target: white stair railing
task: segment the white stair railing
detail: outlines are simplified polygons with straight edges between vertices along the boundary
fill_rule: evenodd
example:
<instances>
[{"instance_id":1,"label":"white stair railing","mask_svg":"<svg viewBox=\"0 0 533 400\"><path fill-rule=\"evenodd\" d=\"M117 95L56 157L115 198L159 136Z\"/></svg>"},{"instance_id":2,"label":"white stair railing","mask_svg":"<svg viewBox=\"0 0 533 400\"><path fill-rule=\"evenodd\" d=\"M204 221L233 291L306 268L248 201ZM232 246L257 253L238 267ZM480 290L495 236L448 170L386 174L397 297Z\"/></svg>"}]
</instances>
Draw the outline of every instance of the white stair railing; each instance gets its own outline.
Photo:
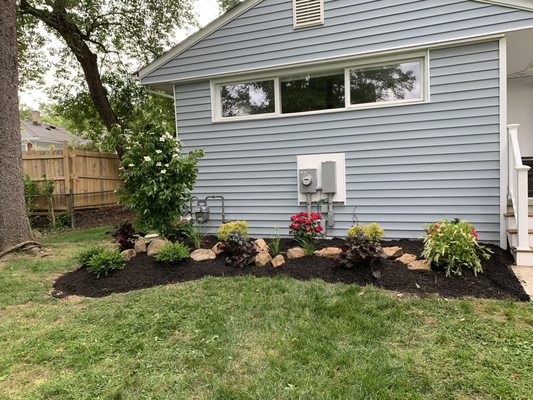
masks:
<instances>
[{"instance_id":1,"label":"white stair railing","mask_svg":"<svg viewBox=\"0 0 533 400\"><path fill-rule=\"evenodd\" d=\"M523 165L518 139L518 132L519 124L508 125L508 131L509 143L508 141L509 163L508 169L509 177L509 198L511 199L513 212L516 221L517 231L517 251L530 249L528 237L528 172L531 167Z\"/></svg>"}]
</instances>

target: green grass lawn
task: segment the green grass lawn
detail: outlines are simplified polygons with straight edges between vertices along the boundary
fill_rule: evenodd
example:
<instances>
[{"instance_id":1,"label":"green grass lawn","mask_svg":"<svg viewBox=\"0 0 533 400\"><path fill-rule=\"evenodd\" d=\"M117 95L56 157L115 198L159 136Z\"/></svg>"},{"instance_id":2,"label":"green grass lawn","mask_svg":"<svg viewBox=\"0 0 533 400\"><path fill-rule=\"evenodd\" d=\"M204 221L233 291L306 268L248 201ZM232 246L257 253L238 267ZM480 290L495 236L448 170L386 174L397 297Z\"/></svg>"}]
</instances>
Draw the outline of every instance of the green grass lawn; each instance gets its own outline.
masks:
<instances>
[{"instance_id":1,"label":"green grass lawn","mask_svg":"<svg viewBox=\"0 0 533 400\"><path fill-rule=\"evenodd\" d=\"M58 300L47 295L57 274L76 268L72 258L79 248L107 240L103 228L59 235L44 241L54 256L40 260L20 256L0 266L0 399L381 399L533 399L533 304L468 299L464 300L424 299L396 296L374 288L327 284L321 281L302 282L287 278L265 279L250 277L228 278L208 278L193 282L149 289L97 299L77 298Z\"/></svg>"}]
</instances>

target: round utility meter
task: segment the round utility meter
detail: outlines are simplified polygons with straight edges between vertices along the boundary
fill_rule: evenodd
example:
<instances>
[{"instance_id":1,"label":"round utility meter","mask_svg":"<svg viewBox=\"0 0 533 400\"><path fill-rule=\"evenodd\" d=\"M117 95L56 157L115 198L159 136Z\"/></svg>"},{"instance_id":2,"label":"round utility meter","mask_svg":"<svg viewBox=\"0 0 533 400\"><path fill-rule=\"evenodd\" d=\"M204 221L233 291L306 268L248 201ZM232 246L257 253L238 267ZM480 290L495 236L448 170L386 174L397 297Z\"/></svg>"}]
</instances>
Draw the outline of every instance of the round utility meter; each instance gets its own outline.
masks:
<instances>
[{"instance_id":1,"label":"round utility meter","mask_svg":"<svg viewBox=\"0 0 533 400\"><path fill-rule=\"evenodd\" d=\"M312 176L308 174L302 177L302 183L304 186L308 186L312 184L313 180Z\"/></svg>"}]
</instances>

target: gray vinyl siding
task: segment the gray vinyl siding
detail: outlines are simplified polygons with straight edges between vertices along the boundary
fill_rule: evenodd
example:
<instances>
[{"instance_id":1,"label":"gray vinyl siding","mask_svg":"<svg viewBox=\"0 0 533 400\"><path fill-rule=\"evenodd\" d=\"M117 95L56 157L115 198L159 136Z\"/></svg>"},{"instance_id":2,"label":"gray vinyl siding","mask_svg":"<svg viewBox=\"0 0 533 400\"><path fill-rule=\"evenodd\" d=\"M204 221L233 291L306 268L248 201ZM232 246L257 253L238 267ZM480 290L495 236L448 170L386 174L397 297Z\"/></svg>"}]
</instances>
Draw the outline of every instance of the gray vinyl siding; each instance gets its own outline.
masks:
<instances>
[{"instance_id":1,"label":"gray vinyl siding","mask_svg":"<svg viewBox=\"0 0 533 400\"><path fill-rule=\"evenodd\" d=\"M323 26L293 30L292 0L264 0L245 12L142 79L145 84L163 81L183 80L200 76L209 76L309 61L353 55L431 43L446 41L533 26L533 12L524 11L475 1L451 0L325 0L325 22Z\"/></svg>"},{"instance_id":2,"label":"gray vinyl siding","mask_svg":"<svg viewBox=\"0 0 533 400\"><path fill-rule=\"evenodd\" d=\"M336 206L336 223L332 235L342 236L352 223L354 208L361 223L379 222L384 228L388 238L418 238L423 234L422 225L443 218L462 217L473 222L484 241L499 242L499 43L492 41L430 51L430 103L266 119L215 123L211 121L210 85L208 81L175 85L178 133L186 151L202 147L207 155L199 162L200 172L194 192L199 197L220 193L225 197L227 217L232 220L246 219L253 235L272 235L274 225L282 227L282 233L286 233L289 216L305 208L297 205L296 155L346 152L347 202L345 206ZM213 201L211 229L220 223L219 206Z\"/></svg>"}]
</instances>

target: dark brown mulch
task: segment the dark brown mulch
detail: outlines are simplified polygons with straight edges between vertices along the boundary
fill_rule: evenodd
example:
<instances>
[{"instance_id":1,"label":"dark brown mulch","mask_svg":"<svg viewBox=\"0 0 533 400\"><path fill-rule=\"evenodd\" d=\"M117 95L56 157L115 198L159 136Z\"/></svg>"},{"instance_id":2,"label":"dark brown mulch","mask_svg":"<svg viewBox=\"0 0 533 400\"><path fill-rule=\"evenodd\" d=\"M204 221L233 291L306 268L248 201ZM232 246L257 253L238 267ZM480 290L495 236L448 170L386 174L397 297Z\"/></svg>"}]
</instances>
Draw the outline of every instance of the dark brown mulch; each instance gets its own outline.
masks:
<instances>
[{"instance_id":1,"label":"dark brown mulch","mask_svg":"<svg viewBox=\"0 0 533 400\"><path fill-rule=\"evenodd\" d=\"M251 267L240 269L225 265L223 254L212 261L198 263L189 259L175 266L158 265L153 258L145 255L139 255L130 261L124 270L115 271L108 276L98 279L85 268L79 268L60 277L54 284L57 296L77 295L91 297L98 297L161 285L183 282L199 279L207 276L224 277L243 275L252 275L258 277L288 276L300 280L321 279L327 282L366 285L371 285L398 292L415 294L420 296L437 295L451 298L470 297L527 301L529 298L508 266L512 264L512 255L496 246L490 246L494 253L489 261L483 263L484 273L475 277L473 273L465 272L463 276L454 276L447 279L442 271L435 271L425 274L410 271L403 265L393 261L382 260L375 264L373 268L364 267L353 269L338 268L336 261L312 256L294 260L287 260L285 265L277 269L270 267ZM401 240L385 242L384 246L401 246L405 251L420 256L423 248L422 241ZM344 242L335 238L326 245L338 245ZM286 249L291 245L289 240L283 240L281 248ZM206 248L215 242L211 237L205 244Z\"/></svg>"},{"instance_id":2,"label":"dark brown mulch","mask_svg":"<svg viewBox=\"0 0 533 400\"><path fill-rule=\"evenodd\" d=\"M106 207L95 209L79 210L75 211L74 220L76 229L84 229L97 227L107 225L112 225L114 226L127 221L132 221L136 218L132 211L119 207Z\"/></svg>"}]
</instances>

